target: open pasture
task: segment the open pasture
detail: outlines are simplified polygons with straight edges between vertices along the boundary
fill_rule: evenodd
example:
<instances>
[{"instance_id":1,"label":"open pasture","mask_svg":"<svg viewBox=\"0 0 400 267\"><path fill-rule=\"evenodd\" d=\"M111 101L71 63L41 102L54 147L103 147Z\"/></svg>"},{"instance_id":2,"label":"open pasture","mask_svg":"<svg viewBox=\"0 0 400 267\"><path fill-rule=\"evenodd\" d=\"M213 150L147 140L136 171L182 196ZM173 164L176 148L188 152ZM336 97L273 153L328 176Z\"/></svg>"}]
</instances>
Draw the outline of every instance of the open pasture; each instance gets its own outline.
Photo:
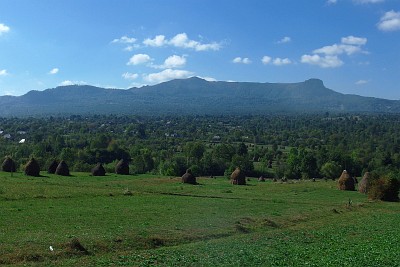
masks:
<instances>
[{"instance_id":1,"label":"open pasture","mask_svg":"<svg viewBox=\"0 0 400 267\"><path fill-rule=\"evenodd\" d=\"M359 192L338 191L336 181L298 181L286 183L268 181L260 182L253 178L248 181L246 186L233 186L225 177L209 178L198 178L199 185L182 184L179 178L145 175L131 176L108 174L104 177L93 177L85 173L72 173L71 177L66 177L42 173L43 177L28 177L20 173L11 174L0 172L0 264L18 266L235 266L394 266L400 262L398 250L400 213L400 203L371 202ZM80 244L84 250L74 246L74 241Z\"/></svg>"}]
</instances>

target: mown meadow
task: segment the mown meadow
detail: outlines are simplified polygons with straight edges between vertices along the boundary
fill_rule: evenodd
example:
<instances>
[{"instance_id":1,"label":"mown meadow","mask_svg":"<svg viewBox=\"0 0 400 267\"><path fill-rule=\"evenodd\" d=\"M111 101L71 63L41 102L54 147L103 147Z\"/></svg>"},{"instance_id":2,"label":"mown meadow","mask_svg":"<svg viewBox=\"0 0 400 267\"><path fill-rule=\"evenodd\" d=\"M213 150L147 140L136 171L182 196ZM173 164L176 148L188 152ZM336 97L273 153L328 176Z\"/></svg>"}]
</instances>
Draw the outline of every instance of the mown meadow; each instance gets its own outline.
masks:
<instances>
[{"instance_id":1,"label":"mown meadow","mask_svg":"<svg viewBox=\"0 0 400 267\"><path fill-rule=\"evenodd\" d=\"M21 173L11 173L0 172L0 265L19 266L400 266L399 240L400 202L369 201L366 196L355 191L341 191L337 189L337 181L320 179L283 182L259 182L254 178L248 179L246 186L233 186L226 177L198 178L198 185L181 184L180 178L154 175L124 175L108 174L104 177L93 177L86 173L73 172L69 177L53 175L42 172L43 177L28 177Z\"/></svg>"}]
</instances>

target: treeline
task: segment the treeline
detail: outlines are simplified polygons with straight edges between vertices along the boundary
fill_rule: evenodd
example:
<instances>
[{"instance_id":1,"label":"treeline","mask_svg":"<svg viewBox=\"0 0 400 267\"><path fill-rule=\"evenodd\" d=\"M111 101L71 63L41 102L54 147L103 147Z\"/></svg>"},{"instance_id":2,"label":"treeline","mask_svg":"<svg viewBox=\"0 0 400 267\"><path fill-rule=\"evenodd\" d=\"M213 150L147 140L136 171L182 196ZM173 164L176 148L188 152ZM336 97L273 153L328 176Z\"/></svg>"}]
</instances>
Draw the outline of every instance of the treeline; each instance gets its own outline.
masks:
<instances>
[{"instance_id":1,"label":"treeline","mask_svg":"<svg viewBox=\"0 0 400 267\"><path fill-rule=\"evenodd\" d=\"M356 177L367 171L374 171L384 173L397 173L400 168L400 118L395 115L338 115L322 114L312 115L231 116L176 116L154 117L122 116L102 116L104 115L37 118L0 118L0 151L3 156L11 156L20 167L32 157L37 159L42 169L46 170L54 159L66 161L72 171L90 171L97 162L103 163L107 169L113 170L117 160L129 158L131 173L152 173L175 176L180 176L190 167L196 176L225 175L238 166L250 176L282 177L298 179L319 177L338 178L343 168Z\"/></svg>"}]
</instances>

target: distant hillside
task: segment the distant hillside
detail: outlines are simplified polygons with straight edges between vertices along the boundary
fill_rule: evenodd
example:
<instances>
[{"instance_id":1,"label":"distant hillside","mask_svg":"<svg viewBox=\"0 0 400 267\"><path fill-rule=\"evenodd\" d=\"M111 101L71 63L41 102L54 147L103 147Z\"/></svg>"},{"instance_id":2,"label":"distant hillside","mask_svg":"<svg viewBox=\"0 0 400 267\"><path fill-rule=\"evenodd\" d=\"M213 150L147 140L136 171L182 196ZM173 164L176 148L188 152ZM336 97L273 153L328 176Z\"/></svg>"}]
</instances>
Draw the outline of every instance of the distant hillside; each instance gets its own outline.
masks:
<instances>
[{"instance_id":1,"label":"distant hillside","mask_svg":"<svg viewBox=\"0 0 400 267\"><path fill-rule=\"evenodd\" d=\"M187 79L174 80L150 86L125 90L119 89L107 89L85 85L63 86L42 91L31 91L20 97L6 96L0 96L0 116L28 116L86 114L127 114L150 115L176 114L185 115L194 114L198 115L211 114L263 114L279 112L352 112L387 113L400 113L400 101L388 100L362 96L341 94L325 87L321 80L313 79L297 83L263 83L241 82L209 82L200 78L195 77Z\"/></svg>"}]
</instances>

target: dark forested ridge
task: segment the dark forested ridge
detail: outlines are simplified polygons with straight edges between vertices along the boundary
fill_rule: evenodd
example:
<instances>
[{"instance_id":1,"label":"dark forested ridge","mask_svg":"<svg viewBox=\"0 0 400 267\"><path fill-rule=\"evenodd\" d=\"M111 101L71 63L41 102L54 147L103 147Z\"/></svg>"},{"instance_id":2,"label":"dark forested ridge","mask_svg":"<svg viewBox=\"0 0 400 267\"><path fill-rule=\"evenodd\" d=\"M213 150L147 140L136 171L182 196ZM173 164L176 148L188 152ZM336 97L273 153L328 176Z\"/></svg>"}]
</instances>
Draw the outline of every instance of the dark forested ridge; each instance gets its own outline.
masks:
<instances>
[{"instance_id":1,"label":"dark forested ridge","mask_svg":"<svg viewBox=\"0 0 400 267\"><path fill-rule=\"evenodd\" d=\"M177 114L188 115L235 115L298 112L356 112L379 113L400 113L400 102L396 101L353 95L345 95L326 88L321 80L313 79L297 83L263 83L241 82L209 82L200 78L194 77L188 79L174 80L151 86L147 86L125 90L119 89L107 89L86 85L76 85L59 87L42 91L31 91L20 97L8 96L0 96L0 116L26 116L88 114L118 114L159 115Z\"/></svg>"}]
</instances>

